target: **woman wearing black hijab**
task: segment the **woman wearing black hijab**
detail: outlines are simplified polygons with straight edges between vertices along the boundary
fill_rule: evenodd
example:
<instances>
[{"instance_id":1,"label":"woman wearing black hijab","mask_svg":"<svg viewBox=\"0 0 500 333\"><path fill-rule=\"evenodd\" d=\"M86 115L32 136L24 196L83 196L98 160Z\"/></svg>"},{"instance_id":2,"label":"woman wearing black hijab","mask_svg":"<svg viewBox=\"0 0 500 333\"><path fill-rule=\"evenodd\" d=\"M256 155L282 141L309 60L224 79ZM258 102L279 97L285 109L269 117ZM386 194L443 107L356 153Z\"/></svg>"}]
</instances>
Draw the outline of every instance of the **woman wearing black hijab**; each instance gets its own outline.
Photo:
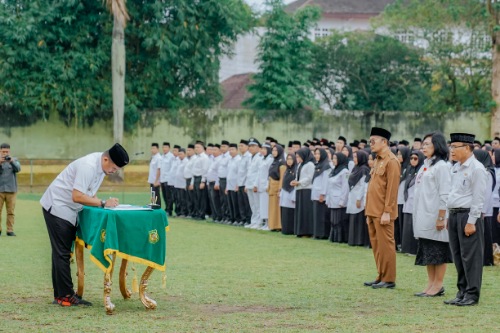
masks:
<instances>
[{"instance_id":1,"label":"woman wearing black hijab","mask_svg":"<svg viewBox=\"0 0 500 333\"><path fill-rule=\"evenodd\" d=\"M368 230L364 214L364 210L366 185L365 179L369 175L370 171L368 164L368 153L359 149L357 152L353 153L353 160L355 165L348 179L349 189L349 194L346 212L349 220L349 233L348 244L352 246L361 246L365 245L365 241L368 237Z\"/></svg>"},{"instance_id":2,"label":"woman wearing black hijab","mask_svg":"<svg viewBox=\"0 0 500 333\"><path fill-rule=\"evenodd\" d=\"M410 165L406 174L405 185L403 192L404 200L402 221L403 231L401 242L401 252L413 255L416 255L418 246L418 242L414 236L413 229L413 207L415 183L418 172L424 163L425 157L423 153L415 149L410 156Z\"/></svg>"},{"instance_id":3,"label":"woman wearing black hijab","mask_svg":"<svg viewBox=\"0 0 500 333\"><path fill-rule=\"evenodd\" d=\"M348 225L349 221L346 214L346 208L348 199L349 191L348 177L349 173L348 166L348 158L343 153L339 152L334 154L333 159L333 163L335 167L329 176L326 200L327 200L327 205L330 209L331 217L330 216L331 226L331 230L329 240L332 242L347 243L348 239Z\"/></svg>"},{"instance_id":4,"label":"woman wearing black hijab","mask_svg":"<svg viewBox=\"0 0 500 333\"><path fill-rule=\"evenodd\" d=\"M410 149L406 147L401 147L398 149L397 156L399 161L401 165L400 184L398 190L398 197L397 201L398 207L398 217L394 223L394 236L397 250L401 250L401 245L403 230L403 212L402 212L404 201L404 194L405 182L410 162Z\"/></svg>"},{"instance_id":5,"label":"woman wearing black hijab","mask_svg":"<svg viewBox=\"0 0 500 333\"><path fill-rule=\"evenodd\" d=\"M313 237L316 239L327 239L330 232L330 220L326 218L328 210L326 204L326 194L328 177L331 169L329 164L328 155L324 148L316 148L314 154L315 158L317 162L315 168L313 179L313 184L311 194L311 199L313 202Z\"/></svg>"},{"instance_id":6,"label":"woman wearing black hijab","mask_svg":"<svg viewBox=\"0 0 500 333\"><path fill-rule=\"evenodd\" d=\"M496 181L496 185L492 195L493 207L493 213L492 234L492 242L495 243L500 244L500 220L499 216L500 198L500 149L496 148L494 151L493 156L495 169ZM495 222L496 219L498 223Z\"/></svg>"},{"instance_id":7,"label":"woman wearing black hijab","mask_svg":"<svg viewBox=\"0 0 500 333\"><path fill-rule=\"evenodd\" d=\"M279 199L281 211L281 230L282 234L287 235L294 235L294 216L296 203L295 202L295 189L290 183L295 180L296 176L296 172L297 164L295 154L292 153L287 155L286 160L286 169L284 173L280 192Z\"/></svg>"},{"instance_id":8,"label":"woman wearing black hijab","mask_svg":"<svg viewBox=\"0 0 500 333\"><path fill-rule=\"evenodd\" d=\"M314 158L309 148L301 148L296 152L296 156L298 165L297 170L296 179L292 181L290 185L294 186L296 190L296 205L294 223L294 234L299 237L306 236L313 236L313 222L312 210L313 212L311 197L312 181L314 174L315 167L314 164Z\"/></svg>"},{"instance_id":9,"label":"woman wearing black hijab","mask_svg":"<svg viewBox=\"0 0 500 333\"><path fill-rule=\"evenodd\" d=\"M271 231L276 231L281 230L280 198L279 197L280 189L282 185L283 179L284 174L286 169L285 165L284 154L284 148L280 145L275 145L272 150L273 161L269 168L269 183L268 187L269 203L268 226Z\"/></svg>"},{"instance_id":10,"label":"woman wearing black hijab","mask_svg":"<svg viewBox=\"0 0 500 333\"><path fill-rule=\"evenodd\" d=\"M484 215L484 247L483 266L492 266L493 264L492 234L493 214L492 197L493 191L496 185L496 179L495 170L490 156L488 152L484 150L476 149L473 152L477 160L482 163L489 174L484 201L482 212Z\"/></svg>"}]
</instances>

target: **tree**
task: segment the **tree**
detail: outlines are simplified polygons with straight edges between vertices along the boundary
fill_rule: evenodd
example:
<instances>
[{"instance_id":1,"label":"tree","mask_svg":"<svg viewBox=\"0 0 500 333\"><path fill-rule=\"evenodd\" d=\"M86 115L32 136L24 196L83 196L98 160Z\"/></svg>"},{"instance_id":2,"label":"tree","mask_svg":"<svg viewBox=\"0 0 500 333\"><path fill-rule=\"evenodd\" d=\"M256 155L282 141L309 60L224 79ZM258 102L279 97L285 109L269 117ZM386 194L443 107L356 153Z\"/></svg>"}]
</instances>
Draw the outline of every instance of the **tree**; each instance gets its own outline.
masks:
<instances>
[{"instance_id":1,"label":"tree","mask_svg":"<svg viewBox=\"0 0 500 333\"><path fill-rule=\"evenodd\" d=\"M244 103L257 111L257 116L274 115L280 117L291 115L302 115L305 108L315 105L313 90L309 79L312 54L312 42L308 37L310 29L320 17L320 8L313 6L307 6L293 14L285 13L283 0L267 0L266 5L271 8L265 15L265 26L266 30L259 43L257 60L259 64L259 72L253 76L255 83L250 86L249 90L252 96Z\"/></svg>"},{"instance_id":2,"label":"tree","mask_svg":"<svg viewBox=\"0 0 500 333\"><path fill-rule=\"evenodd\" d=\"M398 33L402 31L413 33L414 43L424 47L426 52L426 59L433 68L433 81L432 98L434 110L455 111L480 111L487 112L491 107L491 92L496 80L491 81L491 72L496 73L491 61L491 22L487 4L493 1L461 0L398 0L387 6L383 13L375 22L377 26L388 26L392 33ZM494 119L495 111L491 111Z\"/></svg>"},{"instance_id":3,"label":"tree","mask_svg":"<svg viewBox=\"0 0 500 333\"><path fill-rule=\"evenodd\" d=\"M47 119L54 110L69 125L90 126L98 119L109 120L113 118L111 79L111 59L112 35L115 18L111 22L108 12L94 0L61 0L56 2L47 0L5 0L0 3L0 92L0 112L10 112L20 119ZM169 117L175 120L182 118L186 108L203 110L217 104L221 99L218 78L220 56L230 53L230 46L239 35L250 30L254 22L250 8L241 0L208 0L204 1L172 0L160 1L150 0L134 1L126 3L130 19L124 39L127 55L124 69L126 94L124 101L124 126L126 131L132 130L137 123L154 124L154 119Z\"/></svg>"},{"instance_id":4,"label":"tree","mask_svg":"<svg viewBox=\"0 0 500 333\"><path fill-rule=\"evenodd\" d=\"M494 104L492 108L491 127L491 136L496 137L500 136L500 1L496 0L487 0L487 4L490 15L490 20L492 28L491 35L492 33L492 74L491 91Z\"/></svg>"},{"instance_id":5,"label":"tree","mask_svg":"<svg viewBox=\"0 0 500 333\"><path fill-rule=\"evenodd\" d=\"M114 142L122 143L123 139L124 121L125 95L125 59L126 57L124 39L124 29L129 18L125 3L125 0L106 0L106 6L113 16L113 23L112 46L111 56L113 109L113 128Z\"/></svg>"},{"instance_id":6,"label":"tree","mask_svg":"<svg viewBox=\"0 0 500 333\"><path fill-rule=\"evenodd\" d=\"M421 51L413 47L408 46L392 38L375 34L371 32L352 32L344 33L338 32L317 42L315 47L313 73L311 80L318 95L322 97L322 101L331 109L378 111L390 110L395 111L418 111L423 110L430 81L430 75L428 67L421 59Z\"/></svg>"}]
</instances>

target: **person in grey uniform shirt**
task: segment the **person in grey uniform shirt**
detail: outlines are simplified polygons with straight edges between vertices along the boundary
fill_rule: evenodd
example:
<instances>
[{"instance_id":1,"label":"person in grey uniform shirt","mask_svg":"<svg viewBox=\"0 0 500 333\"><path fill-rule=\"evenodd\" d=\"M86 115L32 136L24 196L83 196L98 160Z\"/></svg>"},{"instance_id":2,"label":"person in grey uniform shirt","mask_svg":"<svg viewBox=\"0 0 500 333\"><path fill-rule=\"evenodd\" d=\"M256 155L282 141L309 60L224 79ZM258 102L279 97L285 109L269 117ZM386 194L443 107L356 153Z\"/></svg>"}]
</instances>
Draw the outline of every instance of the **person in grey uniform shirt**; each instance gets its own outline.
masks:
<instances>
[{"instance_id":1,"label":"person in grey uniform shirt","mask_svg":"<svg viewBox=\"0 0 500 333\"><path fill-rule=\"evenodd\" d=\"M449 237L450 247L457 272L457 285L458 291L455 298L444 302L448 305L467 306L475 305L479 302L483 269L484 225L481 217L481 213L484 203L484 198L487 181L487 173L483 165L473 155L475 135L464 133L452 133L450 147L452 160L458 162L451 168L451 189L447 202L447 206L449 213Z\"/></svg>"}]
</instances>

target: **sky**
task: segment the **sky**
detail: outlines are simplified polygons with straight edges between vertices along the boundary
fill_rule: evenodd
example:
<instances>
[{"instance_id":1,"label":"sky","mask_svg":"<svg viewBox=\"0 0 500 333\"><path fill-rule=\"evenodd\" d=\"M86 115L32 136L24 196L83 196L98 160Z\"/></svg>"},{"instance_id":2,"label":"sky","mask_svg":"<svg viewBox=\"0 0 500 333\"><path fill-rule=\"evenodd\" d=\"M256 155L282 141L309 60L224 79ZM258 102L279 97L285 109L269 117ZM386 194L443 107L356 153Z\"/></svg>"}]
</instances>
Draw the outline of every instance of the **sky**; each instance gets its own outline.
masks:
<instances>
[{"instance_id":1,"label":"sky","mask_svg":"<svg viewBox=\"0 0 500 333\"><path fill-rule=\"evenodd\" d=\"M254 8L258 10L262 10L263 9L263 5L265 1L266 0L243 0L247 3ZM284 0L284 3L287 4L291 3L292 2L296 0Z\"/></svg>"}]
</instances>

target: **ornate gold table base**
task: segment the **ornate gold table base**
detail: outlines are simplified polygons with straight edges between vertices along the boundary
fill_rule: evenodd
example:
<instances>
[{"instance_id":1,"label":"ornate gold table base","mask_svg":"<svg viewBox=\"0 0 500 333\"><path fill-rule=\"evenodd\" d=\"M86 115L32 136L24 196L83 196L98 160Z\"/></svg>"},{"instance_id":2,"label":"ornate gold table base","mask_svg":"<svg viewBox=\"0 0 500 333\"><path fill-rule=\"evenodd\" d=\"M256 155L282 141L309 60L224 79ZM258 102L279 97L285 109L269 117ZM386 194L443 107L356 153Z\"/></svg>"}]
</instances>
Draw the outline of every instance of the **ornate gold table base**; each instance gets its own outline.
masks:
<instances>
[{"instance_id":1,"label":"ornate gold table base","mask_svg":"<svg viewBox=\"0 0 500 333\"><path fill-rule=\"evenodd\" d=\"M154 268L148 266L142 275L139 287L139 295L142 303L146 309L156 309L157 305L156 301L152 299L146 294L149 278L154 270ZM83 245L75 242L75 251L77 266L77 271L78 283L77 294L81 297L83 296L84 288L84 252ZM113 263L111 271L109 273L105 273L104 278L104 306L107 314L109 315L113 314L115 307L111 300L111 295L112 277L115 264L116 255L113 255ZM124 299L129 299L132 293L127 287L126 283L128 259L122 259L119 276L119 283L120 291Z\"/></svg>"}]
</instances>

